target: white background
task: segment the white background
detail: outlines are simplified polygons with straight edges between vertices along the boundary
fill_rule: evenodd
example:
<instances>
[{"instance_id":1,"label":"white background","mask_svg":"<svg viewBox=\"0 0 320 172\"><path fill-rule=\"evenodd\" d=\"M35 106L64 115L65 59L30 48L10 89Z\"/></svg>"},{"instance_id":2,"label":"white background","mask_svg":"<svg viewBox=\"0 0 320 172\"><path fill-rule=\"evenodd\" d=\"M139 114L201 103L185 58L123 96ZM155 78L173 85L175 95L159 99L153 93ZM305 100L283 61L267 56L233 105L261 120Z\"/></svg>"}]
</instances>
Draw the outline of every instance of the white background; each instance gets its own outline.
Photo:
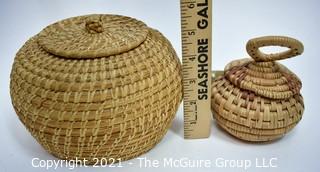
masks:
<instances>
[{"instance_id":1,"label":"white background","mask_svg":"<svg viewBox=\"0 0 320 172\"><path fill-rule=\"evenodd\" d=\"M272 143L254 144L240 141L225 133L213 122L212 133L209 139L199 140L183 140L183 115L181 106L171 128L161 142L149 152L141 156L146 158L160 161L164 158L180 159L184 157L191 159L206 159L214 161L218 158L238 160L251 160L276 157L278 168L266 169L251 167L248 171L320 171L320 150L319 146L320 136L319 79L320 50L319 46L320 34L320 2L316 0L261 0L257 1L251 0L215 0L213 8L213 66L215 70L223 68L229 61L247 56L244 48L247 40L256 36L273 35L285 35L294 37L302 41L306 47L304 55L283 62L303 80L302 92L304 96L306 109L302 120L296 128L283 138ZM92 13L109 13L125 15L137 18L145 22L151 27L158 29L170 40L181 58L180 25L179 0L92 0L88 1L64 0L20 0L0 0L0 78L1 82L0 97L1 110L0 115L0 172L9 171L45 171L45 169L32 167L31 162L32 158L37 157L44 160L57 159L45 152L43 148L35 141L20 122L12 108L9 92L9 75L15 54L28 38L38 33L44 27L54 22L68 17ZM163 171L163 167L155 168L146 168L140 167L137 158L123 163L124 168L77 168L76 171L130 171L134 170L147 171ZM170 168L164 170L173 171L245 171L241 168ZM69 171L63 167L55 171Z\"/></svg>"}]
</instances>

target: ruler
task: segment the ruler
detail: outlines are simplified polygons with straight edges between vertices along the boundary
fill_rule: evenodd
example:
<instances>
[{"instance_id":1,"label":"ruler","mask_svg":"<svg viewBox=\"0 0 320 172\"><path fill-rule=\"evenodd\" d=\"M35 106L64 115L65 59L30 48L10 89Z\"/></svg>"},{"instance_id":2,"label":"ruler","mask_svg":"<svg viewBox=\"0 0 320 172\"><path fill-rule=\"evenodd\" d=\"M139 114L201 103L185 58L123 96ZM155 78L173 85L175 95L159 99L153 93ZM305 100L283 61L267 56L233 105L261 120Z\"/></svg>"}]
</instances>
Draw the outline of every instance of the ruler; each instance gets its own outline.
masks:
<instances>
[{"instance_id":1,"label":"ruler","mask_svg":"<svg viewBox=\"0 0 320 172\"><path fill-rule=\"evenodd\" d=\"M211 108L211 59L212 51L211 47L212 43L212 0L180 0L182 43L183 83L183 91L184 99L183 97L184 113L184 139L190 139L207 138L210 134L211 123L212 119Z\"/></svg>"}]
</instances>

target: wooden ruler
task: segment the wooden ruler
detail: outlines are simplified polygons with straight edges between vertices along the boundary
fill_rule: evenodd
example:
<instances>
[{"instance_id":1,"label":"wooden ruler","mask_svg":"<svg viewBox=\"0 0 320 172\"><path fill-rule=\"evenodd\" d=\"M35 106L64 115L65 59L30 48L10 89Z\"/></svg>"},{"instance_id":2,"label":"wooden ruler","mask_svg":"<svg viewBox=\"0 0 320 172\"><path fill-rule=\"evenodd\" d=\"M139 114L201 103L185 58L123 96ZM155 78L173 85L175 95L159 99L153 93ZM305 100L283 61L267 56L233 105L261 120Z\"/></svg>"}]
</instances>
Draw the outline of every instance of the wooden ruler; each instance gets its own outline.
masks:
<instances>
[{"instance_id":1,"label":"wooden ruler","mask_svg":"<svg viewBox=\"0 0 320 172\"><path fill-rule=\"evenodd\" d=\"M184 138L187 139L208 138L210 134L211 120L212 118L210 105L211 99L211 56L212 52L211 47L212 41L212 0L180 0L181 20L182 44L183 81L183 91L184 97L183 101L184 107Z\"/></svg>"}]
</instances>

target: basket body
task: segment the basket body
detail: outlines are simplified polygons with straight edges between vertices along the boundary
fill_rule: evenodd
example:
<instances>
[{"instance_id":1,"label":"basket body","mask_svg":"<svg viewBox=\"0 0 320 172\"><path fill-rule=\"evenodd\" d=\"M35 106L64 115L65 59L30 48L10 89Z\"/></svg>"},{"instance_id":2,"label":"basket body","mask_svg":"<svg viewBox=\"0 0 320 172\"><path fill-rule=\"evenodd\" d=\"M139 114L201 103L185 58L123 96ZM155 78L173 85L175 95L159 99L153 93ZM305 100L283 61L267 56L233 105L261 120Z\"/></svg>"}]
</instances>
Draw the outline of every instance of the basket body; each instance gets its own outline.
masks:
<instances>
[{"instance_id":1,"label":"basket body","mask_svg":"<svg viewBox=\"0 0 320 172\"><path fill-rule=\"evenodd\" d=\"M69 42L58 36L51 38L51 34L42 35L45 30L28 40L16 55L11 74L10 91L14 108L21 121L41 145L50 153L62 159L85 159L92 163L94 158L118 159L125 160L133 158L146 152L156 145L166 133L181 101L182 94L181 77L181 66L174 50L168 40L160 33L143 25L135 32L129 24L140 21L125 17L109 15L89 15L64 20L54 24L60 27L65 22L64 30L73 33L68 24L79 24L79 28L83 26L86 19L99 17L100 21L109 20L113 22L114 26L100 26L89 31L80 31L89 38L80 39L86 41L92 38L95 45L84 43L69 50L67 48L72 46L73 42L79 43L76 39ZM100 27L112 30L104 35L100 33ZM116 40L120 36L119 40L124 40L123 35L129 35L127 40L122 43ZM115 31L127 28L127 33L120 34ZM106 47L100 50L89 50L93 47ZM55 43L59 49L55 50ZM78 38L74 36L67 39ZM116 39L106 41L103 39ZM69 47L64 47L64 42ZM114 35L109 35L114 31ZM50 39L47 43L45 39ZM80 29L76 28L75 32Z\"/></svg>"},{"instance_id":2,"label":"basket body","mask_svg":"<svg viewBox=\"0 0 320 172\"><path fill-rule=\"evenodd\" d=\"M282 59L300 54L303 52L302 44L296 40L285 37L264 37L257 40L249 41L247 45L248 53L255 59L241 59L230 62L225 68L224 75L213 79L212 84L212 100L211 105L213 113L217 123L230 134L240 139L248 141L270 141L281 137L295 127L302 117L304 109L303 99L300 93L302 85L300 80L297 76L284 66L272 60L277 59ZM273 54L269 55L263 54L258 50L260 43L261 46L270 45L287 45L294 50L277 54Z\"/></svg>"},{"instance_id":3,"label":"basket body","mask_svg":"<svg viewBox=\"0 0 320 172\"><path fill-rule=\"evenodd\" d=\"M215 119L220 126L232 135L243 140L250 141L270 141L281 137L288 132L301 120L304 109L303 99L301 95L297 94L287 99L272 99L257 95L253 93L239 88L232 83L224 76L215 79L212 83L212 108ZM226 71L233 67L242 63L246 63L248 59L232 62L228 65Z\"/></svg>"}]
</instances>

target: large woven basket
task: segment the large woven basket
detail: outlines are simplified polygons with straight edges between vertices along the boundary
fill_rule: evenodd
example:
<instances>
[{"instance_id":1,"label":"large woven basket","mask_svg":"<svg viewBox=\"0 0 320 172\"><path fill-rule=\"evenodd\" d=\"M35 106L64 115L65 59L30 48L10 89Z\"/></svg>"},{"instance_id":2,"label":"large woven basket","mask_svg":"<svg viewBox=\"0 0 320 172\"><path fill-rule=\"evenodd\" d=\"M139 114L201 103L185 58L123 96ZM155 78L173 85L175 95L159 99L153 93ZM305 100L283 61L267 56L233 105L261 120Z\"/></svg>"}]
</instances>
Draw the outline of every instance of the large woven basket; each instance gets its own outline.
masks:
<instances>
[{"instance_id":1,"label":"large woven basket","mask_svg":"<svg viewBox=\"0 0 320 172\"><path fill-rule=\"evenodd\" d=\"M224 76L218 78L213 80L212 89L212 108L214 117L219 125L232 135L238 138L249 141L268 141L273 140L282 136L293 128L300 120L302 116L304 108L303 99L300 94L301 82L298 77L285 67L275 61L299 55L303 52L303 45L298 41L294 39L286 37L263 37L250 40L247 44L247 50L249 54L253 59L243 59L234 61L228 64L225 69ZM264 54L258 49L264 46L283 46L289 48L287 51L275 54Z\"/></svg>"},{"instance_id":2,"label":"large woven basket","mask_svg":"<svg viewBox=\"0 0 320 172\"><path fill-rule=\"evenodd\" d=\"M21 121L42 146L49 152L62 159L85 159L91 163L95 163L95 158L113 161L118 160L126 160L140 155L146 152L156 145L166 133L181 101L182 96L181 75L181 66L176 54L168 40L159 32L148 27L143 22L127 17L115 15L89 15L69 18L50 25L26 42L16 55L11 74L10 91L13 105Z\"/></svg>"}]
</instances>

